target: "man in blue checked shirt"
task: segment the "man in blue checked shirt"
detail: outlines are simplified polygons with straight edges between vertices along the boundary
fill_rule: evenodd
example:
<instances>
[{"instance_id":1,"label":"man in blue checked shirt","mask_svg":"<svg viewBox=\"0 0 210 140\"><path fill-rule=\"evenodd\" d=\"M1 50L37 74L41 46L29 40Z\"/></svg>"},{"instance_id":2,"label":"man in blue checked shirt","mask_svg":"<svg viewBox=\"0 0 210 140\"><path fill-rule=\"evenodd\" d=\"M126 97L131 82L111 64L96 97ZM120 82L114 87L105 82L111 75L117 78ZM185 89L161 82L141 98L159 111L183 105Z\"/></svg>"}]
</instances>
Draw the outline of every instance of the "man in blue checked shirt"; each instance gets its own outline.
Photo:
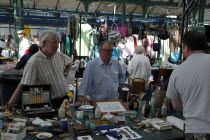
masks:
<instances>
[{"instance_id":1,"label":"man in blue checked shirt","mask_svg":"<svg viewBox=\"0 0 210 140\"><path fill-rule=\"evenodd\" d=\"M100 44L99 49L100 57L94 59L89 62L86 67L78 93L77 100L77 102L75 102L74 106L77 107L81 106L83 100L85 95L89 94L90 98L90 101L99 100L111 100L118 99L119 97L118 88L119 84L124 84L125 82L125 74L126 72L117 61L118 60L112 59L113 46L114 47L113 43L108 41L105 41Z\"/></svg>"}]
</instances>

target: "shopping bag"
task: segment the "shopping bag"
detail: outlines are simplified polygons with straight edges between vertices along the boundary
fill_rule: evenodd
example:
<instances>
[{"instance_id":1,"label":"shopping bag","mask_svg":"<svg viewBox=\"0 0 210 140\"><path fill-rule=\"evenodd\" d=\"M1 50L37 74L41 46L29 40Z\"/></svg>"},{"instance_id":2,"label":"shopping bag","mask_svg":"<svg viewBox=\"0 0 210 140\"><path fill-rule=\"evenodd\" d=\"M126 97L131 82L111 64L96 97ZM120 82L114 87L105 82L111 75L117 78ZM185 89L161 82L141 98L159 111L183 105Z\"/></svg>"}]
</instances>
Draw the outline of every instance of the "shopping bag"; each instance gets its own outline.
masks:
<instances>
[{"instance_id":1,"label":"shopping bag","mask_svg":"<svg viewBox=\"0 0 210 140\"><path fill-rule=\"evenodd\" d=\"M128 32L128 27L124 26L125 27L115 27L114 29L115 31L119 31L122 37L126 37ZM120 24L121 24L121 23L120 22Z\"/></svg>"}]
</instances>

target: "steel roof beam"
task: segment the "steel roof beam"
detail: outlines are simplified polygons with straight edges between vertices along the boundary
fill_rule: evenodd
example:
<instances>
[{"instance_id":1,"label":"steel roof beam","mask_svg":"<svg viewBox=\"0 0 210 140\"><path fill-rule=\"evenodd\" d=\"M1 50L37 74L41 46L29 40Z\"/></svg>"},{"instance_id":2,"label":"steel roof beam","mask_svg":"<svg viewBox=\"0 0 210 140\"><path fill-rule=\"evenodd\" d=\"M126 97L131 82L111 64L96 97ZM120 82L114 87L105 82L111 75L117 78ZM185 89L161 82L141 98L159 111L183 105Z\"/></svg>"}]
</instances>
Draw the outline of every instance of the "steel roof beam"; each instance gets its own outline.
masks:
<instances>
[{"instance_id":1,"label":"steel roof beam","mask_svg":"<svg viewBox=\"0 0 210 140\"><path fill-rule=\"evenodd\" d=\"M61 0L57 0L57 3L55 9L59 8L58 7L59 1Z\"/></svg>"},{"instance_id":2,"label":"steel roof beam","mask_svg":"<svg viewBox=\"0 0 210 140\"><path fill-rule=\"evenodd\" d=\"M179 5L179 4L177 1L176 3L174 2L175 3L170 2L152 1L135 0L134 0L130 0L125 2L128 4L133 4L142 5L147 4L149 6L165 6L178 7ZM89 0L87 1L94 2L98 2L102 1L105 2L122 3L122 0ZM210 5L206 5L205 8L210 9Z\"/></svg>"},{"instance_id":3,"label":"steel roof beam","mask_svg":"<svg viewBox=\"0 0 210 140\"><path fill-rule=\"evenodd\" d=\"M98 11L102 3L101 1L100 3L95 11L95 12L99 12Z\"/></svg>"},{"instance_id":4,"label":"steel roof beam","mask_svg":"<svg viewBox=\"0 0 210 140\"><path fill-rule=\"evenodd\" d=\"M79 14L85 14L83 15L87 14L83 11L69 10L64 10L56 9L58 10L52 9L48 9L34 8L36 9L30 8L19 8L19 10L28 11L46 12L57 13L64 13ZM104 13L106 12L101 12L96 14L99 16L111 16L109 15L113 16L113 13L111 12L107 13L109 12ZM127 13L126 14L125 16L127 17L140 18L144 18L143 15L139 14L140 15L133 14L135 15L131 15ZM147 19L163 19L167 20L168 18L168 20L172 18L158 17L152 16L148 16ZM15 9L12 7L4 7L0 6L0 9ZM120 17L123 15L120 13L116 13L115 16ZM88 12L88 14L94 16L95 14L95 12ZM174 19L178 21L179 20L181 19Z\"/></svg>"},{"instance_id":5,"label":"steel roof beam","mask_svg":"<svg viewBox=\"0 0 210 140\"><path fill-rule=\"evenodd\" d=\"M78 10L78 9L81 3L81 1L80 1L76 9L77 12Z\"/></svg>"}]
</instances>

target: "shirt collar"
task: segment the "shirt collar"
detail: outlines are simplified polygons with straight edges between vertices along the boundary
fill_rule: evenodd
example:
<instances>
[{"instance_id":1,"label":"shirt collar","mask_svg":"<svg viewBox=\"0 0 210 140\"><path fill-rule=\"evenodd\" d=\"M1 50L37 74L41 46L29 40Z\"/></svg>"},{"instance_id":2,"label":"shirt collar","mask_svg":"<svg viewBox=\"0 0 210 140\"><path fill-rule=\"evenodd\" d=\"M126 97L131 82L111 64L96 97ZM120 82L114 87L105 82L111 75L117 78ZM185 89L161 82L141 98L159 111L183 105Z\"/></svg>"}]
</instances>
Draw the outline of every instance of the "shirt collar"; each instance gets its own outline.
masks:
<instances>
[{"instance_id":1,"label":"shirt collar","mask_svg":"<svg viewBox=\"0 0 210 140\"><path fill-rule=\"evenodd\" d=\"M99 65L104 65L102 64L106 65L102 60L100 56L99 59ZM113 58L111 58L108 65L111 65L113 60L111 59Z\"/></svg>"},{"instance_id":2,"label":"shirt collar","mask_svg":"<svg viewBox=\"0 0 210 140\"><path fill-rule=\"evenodd\" d=\"M41 57L45 58L46 59L51 59L55 56L54 55L50 57L47 57L41 50L40 48L38 52L40 53Z\"/></svg>"}]
</instances>

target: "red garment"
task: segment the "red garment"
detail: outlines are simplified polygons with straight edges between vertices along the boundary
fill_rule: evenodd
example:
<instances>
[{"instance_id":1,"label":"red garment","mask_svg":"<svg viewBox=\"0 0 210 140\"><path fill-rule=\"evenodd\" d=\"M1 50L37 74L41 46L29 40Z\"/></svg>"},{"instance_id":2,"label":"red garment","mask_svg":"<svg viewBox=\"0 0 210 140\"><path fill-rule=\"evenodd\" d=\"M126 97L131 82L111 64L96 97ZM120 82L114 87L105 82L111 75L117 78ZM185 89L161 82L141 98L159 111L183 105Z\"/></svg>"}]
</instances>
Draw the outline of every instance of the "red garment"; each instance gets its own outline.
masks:
<instances>
[{"instance_id":1,"label":"red garment","mask_svg":"<svg viewBox=\"0 0 210 140\"><path fill-rule=\"evenodd\" d=\"M137 39L133 34L132 36L134 39L134 48L136 48L137 44Z\"/></svg>"},{"instance_id":2,"label":"red garment","mask_svg":"<svg viewBox=\"0 0 210 140\"><path fill-rule=\"evenodd\" d=\"M27 50L24 52L24 55L29 53L29 49L25 49Z\"/></svg>"}]
</instances>

